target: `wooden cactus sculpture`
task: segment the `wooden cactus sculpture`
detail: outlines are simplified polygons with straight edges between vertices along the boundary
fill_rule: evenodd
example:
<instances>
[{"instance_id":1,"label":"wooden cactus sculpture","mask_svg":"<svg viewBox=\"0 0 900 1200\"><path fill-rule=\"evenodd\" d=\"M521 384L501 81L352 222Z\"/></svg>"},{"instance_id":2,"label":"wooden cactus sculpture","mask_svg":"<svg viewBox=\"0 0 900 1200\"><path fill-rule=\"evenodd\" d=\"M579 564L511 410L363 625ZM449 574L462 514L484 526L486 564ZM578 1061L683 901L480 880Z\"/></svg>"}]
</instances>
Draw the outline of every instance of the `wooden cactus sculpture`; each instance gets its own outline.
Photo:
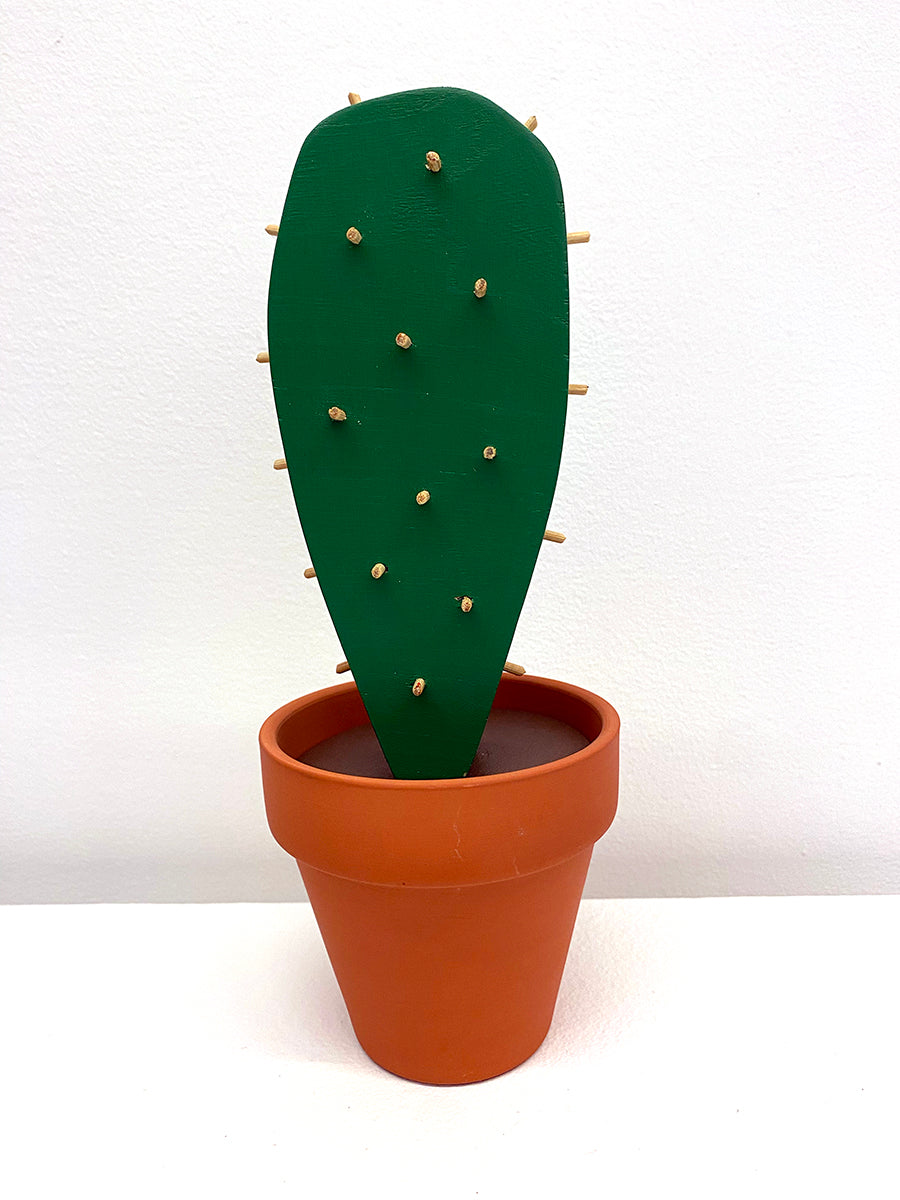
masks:
<instances>
[{"instance_id":1,"label":"wooden cactus sculpture","mask_svg":"<svg viewBox=\"0 0 900 1200\"><path fill-rule=\"evenodd\" d=\"M559 468L568 393L568 295L566 235L560 183L552 156L528 128L485 98L463 90L433 87L353 104L322 121L306 138L293 173L274 250L268 305L269 363L282 440L296 505L322 593L379 741L396 778L447 778L465 775L478 747L542 542Z\"/></svg>"}]
</instances>

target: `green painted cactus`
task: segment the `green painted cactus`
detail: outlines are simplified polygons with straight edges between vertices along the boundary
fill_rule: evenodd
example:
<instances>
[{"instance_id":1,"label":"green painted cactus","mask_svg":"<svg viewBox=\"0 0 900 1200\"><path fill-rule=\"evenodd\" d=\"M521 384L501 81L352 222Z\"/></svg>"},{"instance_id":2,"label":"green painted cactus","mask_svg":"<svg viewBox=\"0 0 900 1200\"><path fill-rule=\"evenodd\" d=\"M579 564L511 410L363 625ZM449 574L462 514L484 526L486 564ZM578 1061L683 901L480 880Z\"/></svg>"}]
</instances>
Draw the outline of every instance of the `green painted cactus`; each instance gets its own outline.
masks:
<instances>
[{"instance_id":1,"label":"green painted cactus","mask_svg":"<svg viewBox=\"0 0 900 1200\"><path fill-rule=\"evenodd\" d=\"M435 88L396 94L350 106L320 122L304 142L287 195L273 259L268 306L269 360L283 446L302 528L324 598L377 736L396 778L447 778L465 775L478 748L541 545L559 469L568 391L568 290L566 237L561 186L551 154L525 126L484 97L456 89Z\"/></svg>"}]
</instances>

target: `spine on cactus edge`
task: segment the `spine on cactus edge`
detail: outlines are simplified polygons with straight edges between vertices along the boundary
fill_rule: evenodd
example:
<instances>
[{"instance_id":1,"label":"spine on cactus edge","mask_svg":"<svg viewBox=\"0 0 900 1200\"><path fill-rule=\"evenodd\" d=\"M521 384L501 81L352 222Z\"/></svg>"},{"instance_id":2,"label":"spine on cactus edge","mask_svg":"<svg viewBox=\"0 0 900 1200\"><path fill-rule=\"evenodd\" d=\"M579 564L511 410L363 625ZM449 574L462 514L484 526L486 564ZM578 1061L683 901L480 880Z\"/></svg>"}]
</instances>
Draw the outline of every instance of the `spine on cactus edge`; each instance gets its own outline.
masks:
<instances>
[{"instance_id":1,"label":"spine on cactus edge","mask_svg":"<svg viewBox=\"0 0 900 1200\"><path fill-rule=\"evenodd\" d=\"M557 478L565 423L568 370L568 293L565 221L559 178L550 153L526 127L484 97L456 89L424 89L355 104L325 119L306 139L294 170L277 237L268 296L269 353L275 402L295 501L322 593L380 743L397 778L447 778L465 775L478 747L539 551Z\"/></svg>"}]
</instances>

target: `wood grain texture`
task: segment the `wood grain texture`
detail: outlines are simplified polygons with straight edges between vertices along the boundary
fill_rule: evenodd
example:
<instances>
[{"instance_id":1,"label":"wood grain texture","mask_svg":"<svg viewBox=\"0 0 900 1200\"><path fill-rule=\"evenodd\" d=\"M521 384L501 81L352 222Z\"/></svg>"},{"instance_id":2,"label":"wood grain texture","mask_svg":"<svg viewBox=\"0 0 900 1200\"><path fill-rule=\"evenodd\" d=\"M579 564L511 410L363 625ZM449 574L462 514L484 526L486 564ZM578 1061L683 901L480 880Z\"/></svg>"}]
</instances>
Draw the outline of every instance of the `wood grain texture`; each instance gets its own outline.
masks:
<instances>
[{"instance_id":1,"label":"wood grain texture","mask_svg":"<svg viewBox=\"0 0 900 1200\"><path fill-rule=\"evenodd\" d=\"M361 102L327 117L307 138L293 172L273 257L268 319L271 374L285 454L302 527L328 609L386 756L398 779L464 776L477 749L542 542L559 468L568 392L568 291L565 219L559 176L547 149L523 124L482 96L455 89L427 89ZM431 149L440 154L441 171L428 170L424 157ZM473 279L491 280L486 296L473 295ZM346 240L349 226L365 231L359 246ZM399 329L412 339L406 350L394 343ZM411 687L426 678L428 690L414 698ZM334 407L347 412L346 422L328 419ZM461 594L474 600L471 612L460 609ZM424 488L431 496L424 506L414 501ZM485 446L497 446L496 459L485 458ZM376 580L372 563L388 565Z\"/></svg>"}]
</instances>

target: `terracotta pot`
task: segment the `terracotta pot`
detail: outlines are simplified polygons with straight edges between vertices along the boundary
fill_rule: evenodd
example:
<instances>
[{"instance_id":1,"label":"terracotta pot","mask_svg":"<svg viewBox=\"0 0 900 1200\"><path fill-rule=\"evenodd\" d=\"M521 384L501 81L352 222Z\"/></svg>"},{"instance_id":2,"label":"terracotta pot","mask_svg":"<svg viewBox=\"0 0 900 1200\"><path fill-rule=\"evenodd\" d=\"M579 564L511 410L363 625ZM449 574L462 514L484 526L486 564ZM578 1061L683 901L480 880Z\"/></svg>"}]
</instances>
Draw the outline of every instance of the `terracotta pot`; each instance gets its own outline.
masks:
<instances>
[{"instance_id":1,"label":"terracotta pot","mask_svg":"<svg viewBox=\"0 0 900 1200\"><path fill-rule=\"evenodd\" d=\"M344 775L300 763L297 758L329 737L368 721L354 683L328 688L283 706L266 720L260 732L264 794L270 829L281 846L296 858L358 1040L371 1059L394 1074L425 1083L458 1084L491 1078L520 1064L540 1046L549 1028L592 849L614 818L617 800L619 718L610 704L587 691L549 679L503 677L494 706L556 717L585 734L589 743L576 753L536 767L475 778L405 781Z\"/></svg>"}]
</instances>

